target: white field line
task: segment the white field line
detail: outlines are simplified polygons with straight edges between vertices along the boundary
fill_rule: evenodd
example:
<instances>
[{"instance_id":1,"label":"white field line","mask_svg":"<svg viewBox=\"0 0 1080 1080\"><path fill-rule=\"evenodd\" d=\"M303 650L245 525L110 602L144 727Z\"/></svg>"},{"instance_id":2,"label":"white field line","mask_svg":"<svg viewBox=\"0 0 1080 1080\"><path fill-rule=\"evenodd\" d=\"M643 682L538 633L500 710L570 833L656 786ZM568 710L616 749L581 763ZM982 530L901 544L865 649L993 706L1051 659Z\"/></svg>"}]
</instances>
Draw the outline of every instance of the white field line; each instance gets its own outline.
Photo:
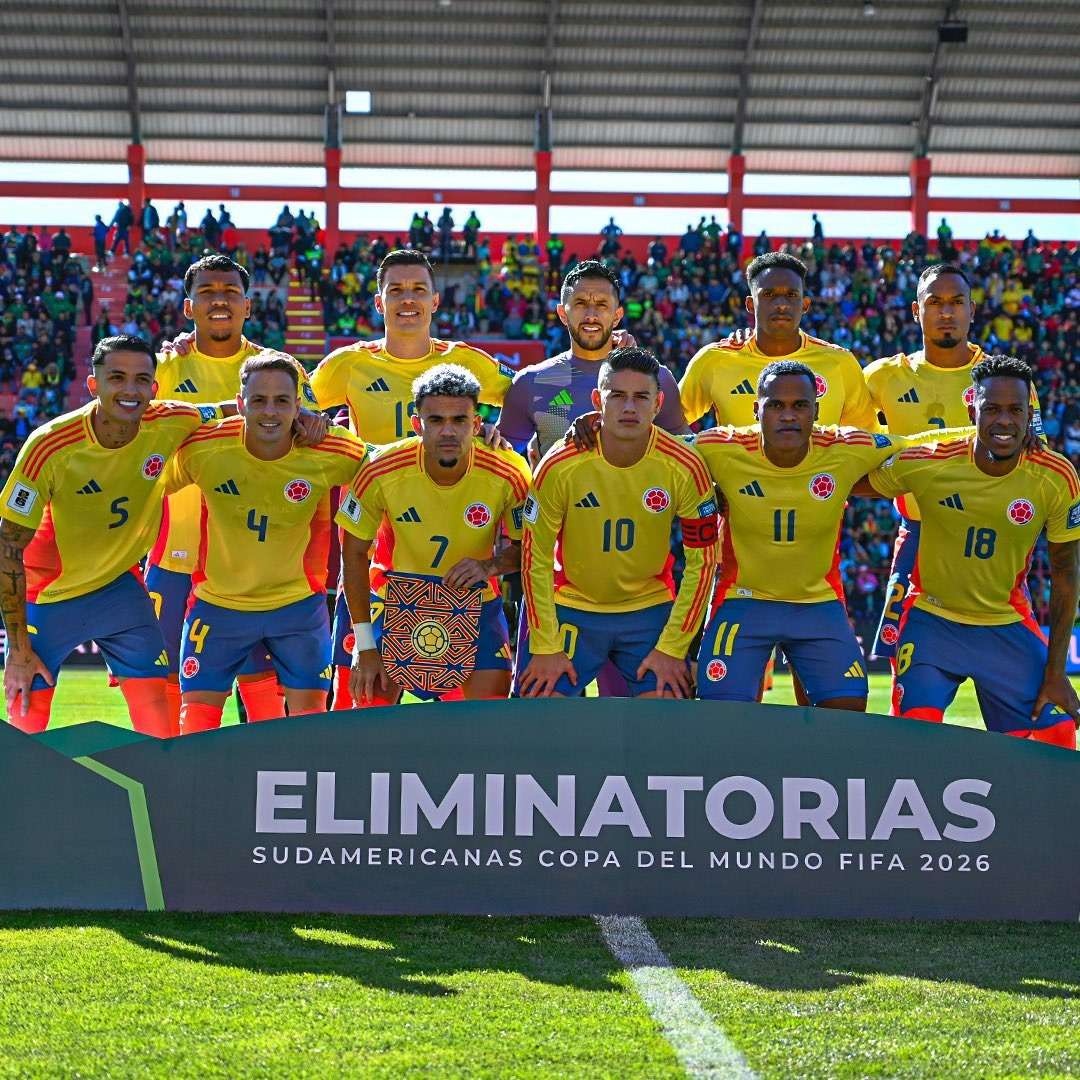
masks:
<instances>
[{"instance_id":1,"label":"white field line","mask_svg":"<svg viewBox=\"0 0 1080 1080\"><path fill-rule=\"evenodd\" d=\"M706 1013L640 918L631 916L595 916L603 937L611 952L627 970L636 989L689 1077L713 1080L756 1080L756 1075L724 1033Z\"/></svg>"}]
</instances>

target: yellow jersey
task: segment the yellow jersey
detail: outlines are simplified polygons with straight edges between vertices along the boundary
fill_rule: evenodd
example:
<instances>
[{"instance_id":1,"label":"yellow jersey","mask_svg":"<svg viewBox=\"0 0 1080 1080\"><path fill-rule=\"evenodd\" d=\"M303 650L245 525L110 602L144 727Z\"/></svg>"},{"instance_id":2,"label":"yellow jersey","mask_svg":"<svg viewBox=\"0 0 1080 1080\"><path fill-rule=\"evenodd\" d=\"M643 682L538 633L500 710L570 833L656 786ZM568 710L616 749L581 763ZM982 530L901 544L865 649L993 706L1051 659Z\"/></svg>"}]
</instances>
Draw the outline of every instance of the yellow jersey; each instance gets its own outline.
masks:
<instances>
[{"instance_id":1,"label":"yellow jersey","mask_svg":"<svg viewBox=\"0 0 1080 1080\"><path fill-rule=\"evenodd\" d=\"M551 654L563 649L555 604L580 610L618 613L638 610L676 599L656 647L670 656L683 657L706 612L716 557L716 504L712 481L701 457L689 444L653 425L647 450L637 463L624 468L610 464L603 456L600 442L591 450L557 446L538 465L526 509L522 561L522 578L532 653ZM685 572L676 598L672 572L671 533L676 517L683 526Z\"/></svg>"},{"instance_id":2,"label":"yellow jersey","mask_svg":"<svg viewBox=\"0 0 1080 1080\"><path fill-rule=\"evenodd\" d=\"M701 433L693 440L727 502L717 598L739 597L796 603L814 603L845 598L840 576L838 543L846 502L854 483L907 443L894 437L847 428L813 429L808 453L800 464L789 468L775 466L765 455L759 428L718 428Z\"/></svg>"},{"instance_id":3,"label":"yellow jersey","mask_svg":"<svg viewBox=\"0 0 1080 1080\"><path fill-rule=\"evenodd\" d=\"M217 403L234 400L240 391L240 370L245 360L264 350L261 346L242 337L240 350L228 357L210 357L194 348L183 356L172 353L159 355L156 376L159 397L201 403ZM166 570L191 575L195 569L200 535L201 495L196 487L169 494L165 505L164 534L156 546L152 563ZM315 400L303 368L298 364L301 381L301 404L314 409Z\"/></svg>"},{"instance_id":4,"label":"yellow jersey","mask_svg":"<svg viewBox=\"0 0 1080 1080\"><path fill-rule=\"evenodd\" d=\"M374 542L371 560L371 586L381 596L386 572L441 576L462 559L488 560L503 527L512 540L521 539L523 507L531 479L527 462L513 451L492 449L474 439L467 471L453 486L438 485L425 470L422 442L418 439L403 440L380 449L357 476L337 513L336 524L360 539ZM494 581L485 588L485 600L499 595Z\"/></svg>"},{"instance_id":5,"label":"yellow jersey","mask_svg":"<svg viewBox=\"0 0 1080 1080\"><path fill-rule=\"evenodd\" d=\"M0 516L37 531L24 553L28 601L44 604L83 596L110 583L126 571L135 569L158 535L165 492L166 466L184 440L217 411L172 401L152 401L143 416L137 436L125 446L113 449L102 447L92 429L96 399L76 411L65 414L35 430L23 446L1 496Z\"/></svg>"},{"instance_id":6,"label":"yellow jersey","mask_svg":"<svg viewBox=\"0 0 1080 1080\"><path fill-rule=\"evenodd\" d=\"M850 351L800 331L800 347L786 356L768 356L759 349L753 336L745 345L712 343L702 348L692 359L679 385L685 414L688 422L694 422L712 410L719 426L748 426L757 422L752 408L757 397L757 379L768 364L782 360L798 361L807 365L816 375L820 426L845 425L873 432L878 429L877 417L858 361Z\"/></svg>"},{"instance_id":7,"label":"yellow jersey","mask_svg":"<svg viewBox=\"0 0 1080 1080\"><path fill-rule=\"evenodd\" d=\"M975 625L1004 625L1031 617L1025 583L1032 552L1044 525L1049 542L1062 543L1080 538L1080 482L1069 459L1049 450L1025 452L1017 466L1006 476L992 477L980 470L973 459L975 436L905 449L870 474L870 482L881 494L894 498L909 491L917 497L923 514L919 548L908 594L908 603L954 622Z\"/></svg>"},{"instance_id":8,"label":"yellow jersey","mask_svg":"<svg viewBox=\"0 0 1080 1080\"><path fill-rule=\"evenodd\" d=\"M413 381L433 366L443 363L458 364L473 373L481 384L480 402L500 407L515 372L482 351L464 343L432 339L429 354L417 359L399 359L387 351L384 338L342 347L329 354L311 374L311 385L320 408L326 410L343 404L348 406L351 429L371 444L382 445L413 436L411 417L415 411L412 390Z\"/></svg>"},{"instance_id":9,"label":"yellow jersey","mask_svg":"<svg viewBox=\"0 0 1080 1080\"><path fill-rule=\"evenodd\" d=\"M315 447L294 447L284 457L271 461L255 458L244 445L245 421L238 415L193 435L181 448L169 470L169 488L197 485L202 497L198 559L191 579L195 595L209 603L239 611L267 611L324 592L331 531L330 488L351 482L366 457L366 447L343 428L331 427L325 439Z\"/></svg>"},{"instance_id":10,"label":"yellow jersey","mask_svg":"<svg viewBox=\"0 0 1080 1080\"><path fill-rule=\"evenodd\" d=\"M970 371L987 356L978 345L968 342L969 359L963 366L956 368L941 368L927 359L923 350L876 360L865 368L864 375L874 407L884 417L888 432L905 435L928 430L965 427L970 424L968 408L975 398ZM898 509L909 521L920 520L917 502L912 496L903 496L897 502ZM1041 413L1037 391L1032 385L1031 396L1036 434L1042 435Z\"/></svg>"}]
</instances>

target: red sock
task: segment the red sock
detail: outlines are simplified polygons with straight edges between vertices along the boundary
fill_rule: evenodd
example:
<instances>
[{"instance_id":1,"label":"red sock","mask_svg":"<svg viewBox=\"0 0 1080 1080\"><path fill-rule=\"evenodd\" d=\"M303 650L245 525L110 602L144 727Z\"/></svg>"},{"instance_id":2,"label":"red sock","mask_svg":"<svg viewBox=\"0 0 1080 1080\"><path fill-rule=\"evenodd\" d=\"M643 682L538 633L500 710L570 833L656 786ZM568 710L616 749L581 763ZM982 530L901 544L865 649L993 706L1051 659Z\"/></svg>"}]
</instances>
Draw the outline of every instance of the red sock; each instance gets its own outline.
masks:
<instances>
[{"instance_id":1,"label":"red sock","mask_svg":"<svg viewBox=\"0 0 1080 1080\"><path fill-rule=\"evenodd\" d=\"M238 682L238 690L250 723L285 716L285 694L278 682L276 674L271 673L257 680Z\"/></svg>"},{"instance_id":2,"label":"red sock","mask_svg":"<svg viewBox=\"0 0 1080 1080\"><path fill-rule=\"evenodd\" d=\"M9 719L13 726L26 733L33 734L44 732L48 726L51 710L51 705L55 689L54 687L29 691L29 705L26 713L22 716L12 713Z\"/></svg>"},{"instance_id":3,"label":"red sock","mask_svg":"<svg viewBox=\"0 0 1080 1080\"><path fill-rule=\"evenodd\" d=\"M180 713L182 701L181 689L179 683L167 679L165 689L167 705L169 714L169 732L171 738L180 735Z\"/></svg>"},{"instance_id":4,"label":"red sock","mask_svg":"<svg viewBox=\"0 0 1080 1080\"><path fill-rule=\"evenodd\" d=\"M126 678L120 681L120 689L125 698L133 727L137 732L159 738L169 738L171 734L166 693L166 680L160 677L155 678Z\"/></svg>"},{"instance_id":5,"label":"red sock","mask_svg":"<svg viewBox=\"0 0 1080 1080\"><path fill-rule=\"evenodd\" d=\"M1028 731L1012 731L1007 734L1023 738L1029 738L1033 741L1073 750L1077 750L1077 731L1073 720L1067 719L1050 727Z\"/></svg>"},{"instance_id":6,"label":"red sock","mask_svg":"<svg viewBox=\"0 0 1080 1080\"><path fill-rule=\"evenodd\" d=\"M181 734L186 735L220 728L223 706L216 706L198 703L184 703L181 708L180 719Z\"/></svg>"},{"instance_id":7,"label":"red sock","mask_svg":"<svg viewBox=\"0 0 1080 1080\"><path fill-rule=\"evenodd\" d=\"M349 688L350 666L336 665L335 672L332 707L333 711L349 710L355 707Z\"/></svg>"},{"instance_id":8,"label":"red sock","mask_svg":"<svg viewBox=\"0 0 1080 1080\"><path fill-rule=\"evenodd\" d=\"M905 718L915 719L933 723L943 723L943 711L941 710L929 707L917 707L903 711L902 716Z\"/></svg>"}]
</instances>

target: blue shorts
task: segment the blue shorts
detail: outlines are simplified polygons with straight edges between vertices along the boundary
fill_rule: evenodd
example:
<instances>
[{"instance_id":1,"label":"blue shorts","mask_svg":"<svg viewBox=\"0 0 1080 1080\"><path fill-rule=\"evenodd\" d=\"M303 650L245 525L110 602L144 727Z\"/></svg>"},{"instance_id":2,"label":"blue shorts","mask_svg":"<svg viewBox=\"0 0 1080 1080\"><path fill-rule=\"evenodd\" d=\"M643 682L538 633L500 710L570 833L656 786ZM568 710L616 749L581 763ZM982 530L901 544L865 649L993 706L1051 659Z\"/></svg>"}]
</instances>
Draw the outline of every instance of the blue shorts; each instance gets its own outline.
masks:
<instances>
[{"instance_id":1,"label":"blue shorts","mask_svg":"<svg viewBox=\"0 0 1080 1080\"><path fill-rule=\"evenodd\" d=\"M900 635L899 628L905 599L918 552L921 522L902 519L894 546L891 573L887 587L887 596L871 654L871 658L891 658L895 656Z\"/></svg>"},{"instance_id":2,"label":"blue shorts","mask_svg":"<svg viewBox=\"0 0 1080 1080\"><path fill-rule=\"evenodd\" d=\"M142 582L135 573L126 572L109 584L83 596L45 604L27 603L27 620L32 648L55 680L62 664L76 647L88 641L95 641L106 659L110 672L119 678L165 678L167 671L166 649L152 603ZM31 689L46 689L47 683L37 674Z\"/></svg>"},{"instance_id":3,"label":"blue shorts","mask_svg":"<svg viewBox=\"0 0 1080 1080\"><path fill-rule=\"evenodd\" d=\"M351 625L351 619L343 588L339 582L339 588L335 598L335 606L333 624L333 657L332 662L335 667L351 667L354 640Z\"/></svg>"},{"instance_id":4,"label":"blue shorts","mask_svg":"<svg viewBox=\"0 0 1080 1080\"><path fill-rule=\"evenodd\" d=\"M840 600L804 604L739 598L724 600L714 612L703 635L699 654L697 684L699 698L711 700L757 701L770 653L779 645L802 682L812 704L837 698L865 698L869 694L864 657Z\"/></svg>"},{"instance_id":5,"label":"blue shorts","mask_svg":"<svg viewBox=\"0 0 1080 1080\"><path fill-rule=\"evenodd\" d=\"M180 669L181 691L229 692L253 649L258 648L269 655L282 687L299 690L329 690L331 685L331 649L329 619L324 595L319 593L280 608L256 612L227 609L196 598L185 620Z\"/></svg>"},{"instance_id":6,"label":"blue shorts","mask_svg":"<svg viewBox=\"0 0 1080 1080\"><path fill-rule=\"evenodd\" d=\"M180 667L180 650L185 619L191 591L191 575L165 569L155 565L148 565L145 574L146 587L153 602L164 639L169 662L169 674L178 674ZM274 669L265 648L255 647L245 662L239 674L243 675L267 673Z\"/></svg>"},{"instance_id":7,"label":"blue shorts","mask_svg":"<svg viewBox=\"0 0 1080 1080\"><path fill-rule=\"evenodd\" d=\"M483 603L479 614L477 648L474 670L499 670L508 671L512 669L508 626L503 608L501 597L495 597ZM377 649L381 647L384 604L379 596L372 592L370 599L372 618L372 629ZM411 687L408 692L421 700L438 700L440 695ZM341 609L348 615L348 610L342 597ZM345 664L351 665L351 650Z\"/></svg>"},{"instance_id":8,"label":"blue shorts","mask_svg":"<svg viewBox=\"0 0 1080 1080\"><path fill-rule=\"evenodd\" d=\"M656 676L648 671L640 681L636 673L643 659L654 649L665 626L672 607L671 601L638 610L618 613L585 611L558 604L556 608L564 650L574 666L578 679L576 687L563 675L555 685L555 692L565 696L575 696L594 679L609 660L626 681L628 695L632 697L657 690ZM527 635L519 641L517 669L514 690L515 697L520 693L519 681L532 656Z\"/></svg>"},{"instance_id":9,"label":"blue shorts","mask_svg":"<svg viewBox=\"0 0 1080 1080\"><path fill-rule=\"evenodd\" d=\"M973 681L986 730L1005 733L1036 730L1056 725L1067 715L1048 703L1033 724L1030 715L1043 680L1047 654L1046 640L1033 620L996 626L964 625L911 606L903 619L894 680L894 710L899 716L920 708L944 713L953 700L961 683L968 677Z\"/></svg>"}]
</instances>

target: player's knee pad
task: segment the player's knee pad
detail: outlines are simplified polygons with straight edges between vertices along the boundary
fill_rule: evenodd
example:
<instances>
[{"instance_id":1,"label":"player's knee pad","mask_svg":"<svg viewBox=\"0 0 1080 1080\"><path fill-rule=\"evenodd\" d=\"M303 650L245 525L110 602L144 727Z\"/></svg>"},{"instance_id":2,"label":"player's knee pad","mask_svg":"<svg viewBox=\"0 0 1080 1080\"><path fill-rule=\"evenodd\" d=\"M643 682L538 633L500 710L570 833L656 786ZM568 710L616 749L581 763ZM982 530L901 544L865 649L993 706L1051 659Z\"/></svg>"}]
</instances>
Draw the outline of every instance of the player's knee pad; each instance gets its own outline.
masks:
<instances>
[{"instance_id":1,"label":"player's knee pad","mask_svg":"<svg viewBox=\"0 0 1080 1080\"><path fill-rule=\"evenodd\" d=\"M217 729L220 727L223 707L199 703L186 703L182 706L180 721L181 734L184 735Z\"/></svg>"},{"instance_id":2,"label":"player's knee pad","mask_svg":"<svg viewBox=\"0 0 1080 1080\"><path fill-rule=\"evenodd\" d=\"M133 727L137 732L159 738L171 738L170 725L166 692L166 680L162 677L156 678L126 678L121 681L120 688L126 702Z\"/></svg>"},{"instance_id":3,"label":"player's knee pad","mask_svg":"<svg viewBox=\"0 0 1080 1080\"><path fill-rule=\"evenodd\" d=\"M22 732L30 734L37 734L45 731L50 720L52 699L56 688L49 687L30 691L28 695L28 706L25 714L19 715L13 712L9 718L12 725Z\"/></svg>"},{"instance_id":4,"label":"player's knee pad","mask_svg":"<svg viewBox=\"0 0 1080 1080\"><path fill-rule=\"evenodd\" d=\"M278 681L276 674L272 672L264 676L251 680L239 680L237 684L239 695L243 702L249 723L285 716L285 694Z\"/></svg>"}]
</instances>

